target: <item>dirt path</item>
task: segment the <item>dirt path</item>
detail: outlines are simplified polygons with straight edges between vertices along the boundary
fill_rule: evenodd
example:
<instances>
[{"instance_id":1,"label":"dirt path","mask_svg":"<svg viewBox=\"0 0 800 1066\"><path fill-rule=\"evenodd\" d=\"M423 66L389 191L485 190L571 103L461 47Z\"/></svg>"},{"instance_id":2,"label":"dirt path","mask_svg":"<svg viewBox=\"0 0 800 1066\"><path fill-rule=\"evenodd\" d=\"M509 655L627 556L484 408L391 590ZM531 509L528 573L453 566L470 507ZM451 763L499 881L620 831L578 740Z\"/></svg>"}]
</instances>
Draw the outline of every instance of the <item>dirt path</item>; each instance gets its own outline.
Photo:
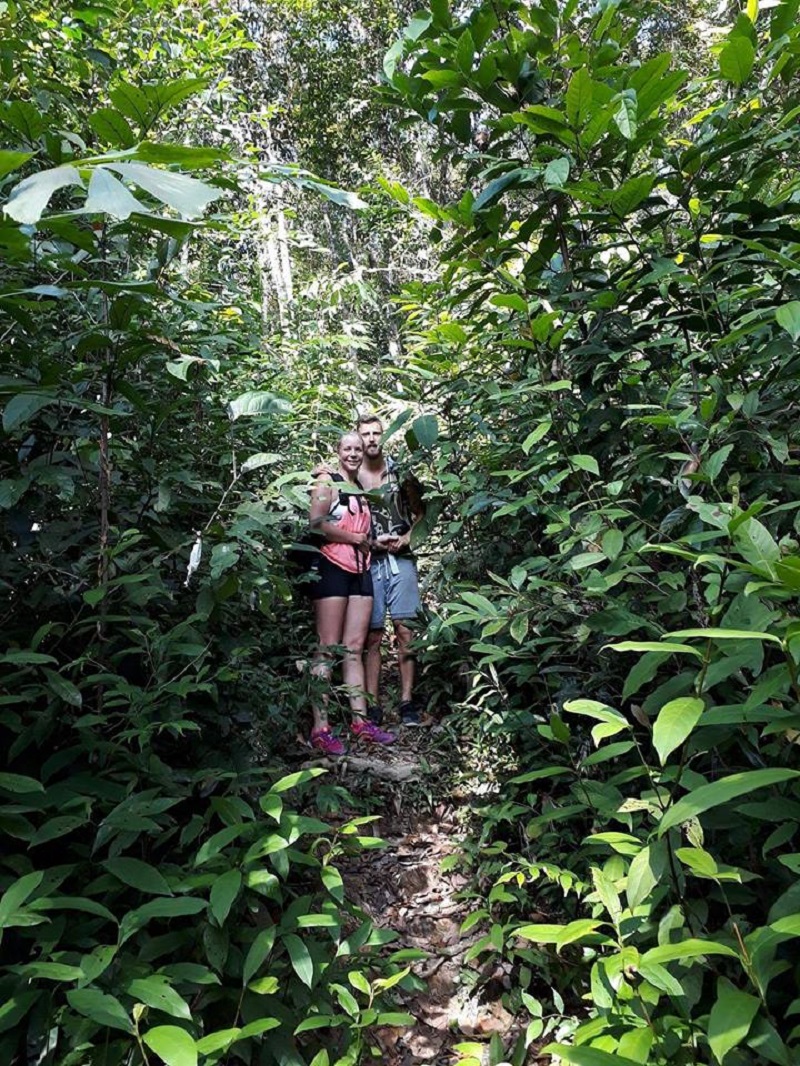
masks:
<instances>
[{"instance_id":1,"label":"dirt path","mask_svg":"<svg viewBox=\"0 0 800 1066\"><path fill-rule=\"evenodd\" d=\"M427 952L428 958L412 966L422 986L418 992L400 994L403 1008L417 1019L415 1027L382 1029L376 1035L384 1051L383 1066L409 1066L416 1063L450 1066L460 1058L453 1046L467 1040L488 1041L492 1033L510 1037L515 1021L498 1000L503 986L479 970L477 961L465 979L465 955L480 933L460 934L460 927L472 906L457 897L468 881L459 871L442 872L442 860L460 851L459 804L451 796L421 803L427 781L441 780L436 764L421 757L421 748L429 746L427 734L401 735L393 749L365 752L341 761L336 768L348 788L357 791L355 778L362 775L370 781L371 794L384 797L384 809L374 831L388 844L384 849L367 851L341 865L348 895L378 927L393 929L400 937L391 948L415 948Z\"/></svg>"}]
</instances>

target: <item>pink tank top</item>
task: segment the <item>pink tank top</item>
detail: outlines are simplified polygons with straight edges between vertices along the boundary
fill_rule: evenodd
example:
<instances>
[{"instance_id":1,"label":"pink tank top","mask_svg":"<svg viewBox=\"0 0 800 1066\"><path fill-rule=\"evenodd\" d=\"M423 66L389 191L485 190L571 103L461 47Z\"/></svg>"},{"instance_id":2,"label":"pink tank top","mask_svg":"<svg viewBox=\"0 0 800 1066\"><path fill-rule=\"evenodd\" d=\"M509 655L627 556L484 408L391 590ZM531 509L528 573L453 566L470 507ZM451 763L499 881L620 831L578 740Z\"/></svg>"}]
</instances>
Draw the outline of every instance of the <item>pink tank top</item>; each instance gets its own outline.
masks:
<instances>
[{"instance_id":1,"label":"pink tank top","mask_svg":"<svg viewBox=\"0 0 800 1066\"><path fill-rule=\"evenodd\" d=\"M343 488L334 496L334 501L328 515L328 521L333 520L340 529L359 534L369 533L371 526L371 518L369 506L364 496L357 494L349 494ZM329 541L320 548L321 553L335 565L348 572L359 573L368 570L370 565L370 555L355 545ZM334 489L338 489L341 482L333 482Z\"/></svg>"}]
</instances>

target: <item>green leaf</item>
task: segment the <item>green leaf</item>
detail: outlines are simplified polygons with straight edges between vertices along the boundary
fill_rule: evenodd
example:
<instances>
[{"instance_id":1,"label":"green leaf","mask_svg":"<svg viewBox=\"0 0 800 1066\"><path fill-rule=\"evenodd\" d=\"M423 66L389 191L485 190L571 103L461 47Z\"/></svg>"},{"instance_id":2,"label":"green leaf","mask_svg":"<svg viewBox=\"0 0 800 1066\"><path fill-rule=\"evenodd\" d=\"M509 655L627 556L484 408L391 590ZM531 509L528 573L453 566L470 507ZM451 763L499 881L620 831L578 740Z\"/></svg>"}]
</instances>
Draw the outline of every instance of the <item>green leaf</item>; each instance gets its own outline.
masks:
<instances>
[{"instance_id":1,"label":"green leaf","mask_svg":"<svg viewBox=\"0 0 800 1066\"><path fill-rule=\"evenodd\" d=\"M731 38L722 49L719 58L719 68L723 78L740 87L749 77L753 68L755 57L755 50L753 45L747 37L738 35Z\"/></svg>"},{"instance_id":2,"label":"green leaf","mask_svg":"<svg viewBox=\"0 0 800 1066\"><path fill-rule=\"evenodd\" d=\"M272 465L281 460L282 456L276 453L262 453L253 454L241 464L241 473L248 473L267 465Z\"/></svg>"},{"instance_id":3,"label":"green leaf","mask_svg":"<svg viewBox=\"0 0 800 1066\"><path fill-rule=\"evenodd\" d=\"M19 168L32 157L33 153L8 150L0 150L0 178L4 177L8 174Z\"/></svg>"},{"instance_id":4,"label":"green leaf","mask_svg":"<svg viewBox=\"0 0 800 1066\"><path fill-rule=\"evenodd\" d=\"M135 910L128 913L124 916L120 925L119 944L124 943L127 939L153 919L180 917L194 915L205 909L207 905L205 900L193 897L170 898L159 898L147 903Z\"/></svg>"},{"instance_id":5,"label":"green leaf","mask_svg":"<svg viewBox=\"0 0 800 1066\"><path fill-rule=\"evenodd\" d=\"M7 434L26 424L36 414L45 407L59 401L53 393L20 393L15 396L6 404L3 415L3 428Z\"/></svg>"},{"instance_id":6,"label":"green leaf","mask_svg":"<svg viewBox=\"0 0 800 1066\"><path fill-rule=\"evenodd\" d=\"M317 767L298 771L283 777L273 784L269 791L273 793L282 793L307 782L319 776L328 772L323 768Z\"/></svg>"},{"instance_id":7,"label":"green leaf","mask_svg":"<svg viewBox=\"0 0 800 1066\"><path fill-rule=\"evenodd\" d=\"M0 899L0 930L6 926L14 913L18 910L40 885L44 875L43 872L36 871L25 875L17 880L8 888Z\"/></svg>"},{"instance_id":8,"label":"green leaf","mask_svg":"<svg viewBox=\"0 0 800 1066\"><path fill-rule=\"evenodd\" d=\"M642 174L623 183L613 194L611 198L611 206L614 213L620 218L624 218L643 202L651 193L655 180L651 174Z\"/></svg>"},{"instance_id":9,"label":"green leaf","mask_svg":"<svg viewBox=\"0 0 800 1066\"><path fill-rule=\"evenodd\" d=\"M667 703L660 711L653 728L653 743L663 767L669 754L685 741L699 721L704 708L704 702L700 699L689 697L681 697Z\"/></svg>"},{"instance_id":10,"label":"green leaf","mask_svg":"<svg viewBox=\"0 0 800 1066\"><path fill-rule=\"evenodd\" d=\"M136 858L118 857L106 860L102 864L107 871L124 883L147 894L162 896L172 896L172 891L161 873L153 866Z\"/></svg>"},{"instance_id":11,"label":"green leaf","mask_svg":"<svg viewBox=\"0 0 800 1066\"><path fill-rule=\"evenodd\" d=\"M615 1053L614 1054L595 1048L583 1046L573 1046L561 1044L550 1044L542 1049L542 1054L558 1056L561 1061L577 1066L642 1066L634 1060Z\"/></svg>"},{"instance_id":12,"label":"green leaf","mask_svg":"<svg viewBox=\"0 0 800 1066\"><path fill-rule=\"evenodd\" d=\"M684 823L706 811L758 789L787 781L800 776L800 771L776 768L741 772L726 777L707 785L698 787L667 810L661 819L658 830L659 837L675 826Z\"/></svg>"},{"instance_id":13,"label":"green leaf","mask_svg":"<svg viewBox=\"0 0 800 1066\"><path fill-rule=\"evenodd\" d=\"M636 135L638 106L636 92L630 89L625 89L615 98L618 106L613 115L614 121L623 137L628 140L632 140Z\"/></svg>"},{"instance_id":14,"label":"green leaf","mask_svg":"<svg viewBox=\"0 0 800 1066\"><path fill-rule=\"evenodd\" d=\"M655 652L667 654L689 654L702 659L702 653L689 645L665 642L631 641L625 641L615 644L608 644L603 647L620 652L630 651L647 652Z\"/></svg>"},{"instance_id":15,"label":"green leaf","mask_svg":"<svg viewBox=\"0 0 800 1066\"><path fill-rule=\"evenodd\" d=\"M439 434L438 421L436 415L425 415L417 418L411 424L410 431L414 439L419 446L425 450L429 450L435 445Z\"/></svg>"},{"instance_id":16,"label":"green leaf","mask_svg":"<svg viewBox=\"0 0 800 1066\"><path fill-rule=\"evenodd\" d=\"M797 341L800 336L800 301L792 301L778 307L775 312L775 317L779 326L789 333L793 341Z\"/></svg>"},{"instance_id":17,"label":"green leaf","mask_svg":"<svg viewBox=\"0 0 800 1066\"><path fill-rule=\"evenodd\" d=\"M781 639L772 634L754 631L711 627L707 628L687 629L666 634L670 637L685 638L689 637L706 638L712 640L750 640L767 641L781 645Z\"/></svg>"},{"instance_id":18,"label":"green leaf","mask_svg":"<svg viewBox=\"0 0 800 1066\"><path fill-rule=\"evenodd\" d=\"M130 1034L134 1031L133 1023L121 1003L113 996L95 989L86 988L71 990L66 993L67 1001L74 1010L103 1028L120 1029Z\"/></svg>"},{"instance_id":19,"label":"green leaf","mask_svg":"<svg viewBox=\"0 0 800 1066\"><path fill-rule=\"evenodd\" d=\"M41 782L33 778L23 775L0 772L0 789L10 792L24 794L38 792L42 793L45 791L44 786Z\"/></svg>"},{"instance_id":20,"label":"green leaf","mask_svg":"<svg viewBox=\"0 0 800 1066\"><path fill-rule=\"evenodd\" d=\"M217 855L227 846L243 834L247 829L247 825L239 824L226 827L211 836L200 848L194 861L195 866L201 865Z\"/></svg>"},{"instance_id":21,"label":"green leaf","mask_svg":"<svg viewBox=\"0 0 800 1066\"><path fill-rule=\"evenodd\" d=\"M221 195L220 191L195 178L179 173L157 169L141 163L110 163L106 165L124 179L133 183L176 211L184 218L191 218L201 216L208 205Z\"/></svg>"},{"instance_id":22,"label":"green leaf","mask_svg":"<svg viewBox=\"0 0 800 1066\"><path fill-rule=\"evenodd\" d=\"M134 197L127 187L105 168L99 166L92 174L84 207L85 212L91 214L107 214L119 220L128 219L132 213L146 213L146 207Z\"/></svg>"},{"instance_id":23,"label":"green leaf","mask_svg":"<svg viewBox=\"0 0 800 1066\"><path fill-rule=\"evenodd\" d=\"M4 1003L0 1004L0 1034L16 1027L34 1003L41 998L41 994L39 990L33 991L17 992L10 996Z\"/></svg>"},{"instance_id":24,"label":"green leaf","mask_svg":"<svg viewBox=\"0 0 800 1066\"><path fill-rule=\"evenodd\" d=\"M198 1054L195 1041L187 1031L176 1026L157 1026L143 1034L143 1042L168 1066L197 1066L198 1060Z\"/></svg>"},{"instance_id":25,"label":"green leaf","mask_svg":"<svg viewBox=\"0 0 800 1066\"><path fill-rule=\"evenodd\" d=\"M582 127L591 114L593 107L594 88L591 76L587 68L582 67L573 74L568 85L565 98L567 119L572 127L577 130Z\"/></svg>"},{"instance_id":26,"label":"green leaf","mask_svg":"<svg viewBox=\"0 0 800 1066\"><path fill-rule=\"evenodd\" d=\"M106 107L96 111L89 116L89 124L100 139L102 143L115 147L130 148L136 143L136 138L124 115L114 108Z\"/></svg>"},{"instance_id":27,"label":"green leaf","mask_svg":"<svg viewBox=\"0 0 800 1066\"><path fill-rule=\"evenodd\" d=\"M47 680L49 688L62 700L70 706L78 707L82 707L82 696L80 690L70 681L51 669L44 668L43 672Z\"/></svg>"},{"instance_id":28,"label":"green leaf","mask_svg":"<svg viewBox=\"0 0 800 1066\"><path fill-rule=\"evenodd\" d=\"M326 889L337 902L342 903L344 898L344 886L341 873L334 867L329 865L322 868L321 875L322 882Z\"/></svg>"},{"instance_id":29,"label":"green leaf","mask_svg":"<svg viewBox=\"0 0 800 1066\"><path fill-rule=\"evenodd\" d=\"M290 406L282 399L271 393L258 391L259 392L246 392L229 403L227 409L229 417L233 422L241 417L255 417L267 415L276 415L285 414Z\"/></svg>"},{"instance_id":30,"label":"green leaf","mask_svg":"<svg viewBox=\"0 0 800 1066\"><path fill-rule=\"evenodd\" d=\"M717 999L709 1015L707 1036L710 1047L717 1061L721 1064L729 1051L740 1044L745 1038L760 1007L760 1001L757 997L739 990L726 977L720 977L717 983Z\"/></svg>"},{"instance_id":31,"label":"green leaf","mask_svg":"<svg viewBox=\"0 0 800 1066\"><path fill-rule=\"evenodd\" d=\"M737 953L730 947L714 941L690 938L680 942L662 945L648 950L641 957L641 962L648 965L655 964L661 965L674 961L684 961L710 955L722 955L738 959Z\"/></svg>"},{"instance_id":32,"label":"green leaf","mask_svg":"<svg viewBox=\"0 0 800 1066\"><path fill-rule=\"evenodd\" d=\"M200 1055L210 1055L218 1051L225 1051L229 1050L233 1043L240 1039L242 1032L241 1028L232 1028L224 1030L220 1030L209 1034L196 1042L196 1049Z\"/></svg>"},{"instance_id":33,"label":"green leaf","mask_svg":"<svg viewBox=\"0 0 800 1066\"><path fill-rule=\"evenodd\" d=\"M269 926L258 933L249 949L243 965L243 985L247 986L268 957L274 946L276 935L276 927Z\"/></svg>"},{"instance_id":34,"label":"green leaf","mask_svg":"<svg viewBox=\"0 0 800 1066\"><path fill-rule=\"evenodd\" d=\"M652 891L659 883L666 865L667 855L665 842L657 842L644 847L632 860L627 874L626 895L629 909L633 910L642 903L646 901Z\"/></svg>"},{"instance_id":35,"label":"green leaf","mask_svg":"<svg viewBox=\"0 0 800 1066\"><path fill-rule=\"evenodd\" d=\"M314 965L307 947L299 937L293 934L283 936L282 941L289 955L294 970L299 978L308 988L312 987L314 975Z\"/></svg>"},{"instance_id":36,"label":"green leaf","mask_svg":"<svg viewBox=\"0 0 800 1066\"><path fill-rule=\"evenodd\" d=\"M63 188L74 185L83 186L80 174L74 166L64 165L53 169L41 171L21 181L13 190L3 210L17 222L28 225L37 224L54 193Z\"/></svg>"},{"instance_id":37,"label":"green leaf","mask_svg":"<svg viewBox=\"0 0 800 1066\"><path fill-rule=\"evenodd\" d=\"M579 469L599 475L599 467L597 461L593 456L589 455L578 454L569 457L570 463Z\"/></svg>"},{"instance_id":38,"label":"green leaf","mask_svg":"<svg viewBox=\"0 0 800 1066\"><path fill-rule=\"evenodd\" d=\"M242 874L237 868L227 871L215 880L210 893L210 911L220 926L224 925L233 904L240 891L242 882Z\"/></svg>"},{"instance_id":39,"label":"green leaf","mask_svg":"<svg viewBox=\"0 0 800 1066\"><path fill-rule=\"evenodd\" d=\"M550 162L545 169L543 179L545 189L554 189L561 188L568 181L570 170L570 160L566 157L560 157Z\"/></svg>"},{"instance_id":40,"label":"green leaf","mask_svg":"<svg viewBox=\"0 0 800 1066\"><path fill-rule=\"evenodd\" d=\"M190 1007L168 982L167 978L158 975L154 975L145 978L135 979L127 986L127 994L150 1007L159 1010L172 1016L190 1021L192 1017Z\"/></svg>"}]
</instances>

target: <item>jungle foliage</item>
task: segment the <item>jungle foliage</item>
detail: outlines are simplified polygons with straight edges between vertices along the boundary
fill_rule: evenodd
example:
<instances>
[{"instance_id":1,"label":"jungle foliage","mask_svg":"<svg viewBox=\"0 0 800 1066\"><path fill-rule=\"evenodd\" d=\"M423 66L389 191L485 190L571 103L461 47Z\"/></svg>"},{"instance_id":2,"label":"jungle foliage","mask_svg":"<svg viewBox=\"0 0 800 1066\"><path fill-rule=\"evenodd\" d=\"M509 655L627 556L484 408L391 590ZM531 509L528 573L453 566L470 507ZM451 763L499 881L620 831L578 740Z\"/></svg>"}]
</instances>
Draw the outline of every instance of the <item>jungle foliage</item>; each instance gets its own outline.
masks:
<instances>
[{"instance_id":1,"label":"jungle foliage","mask_svg":"<svg viewBox=\"0 0 800 1066\"><path fill-rule=\"evenodd\" d=\"M509 964L508 1007L531 1018L516 1046L462 1047L465 1064L552 1059L581 1066L791 1065L798 1055L798 702L800 547L797 410L800 330L797 0L736 10L719 33L699 5L681 19L649 4L498 0L462 10L441 0L413 16L384 58L382 97L338 108L355 82L366 97L372 59L410 12L401 4L345 11L334 3L186 4L137 0L3 5L0 314L2 321L0 768L0 1057L28 1066L353 1064L368 1056L372 1025L408 1023L390 1007L392 986L411 987L414 953L394 953L347 900L338 866L343 855L379 845L339 787L281 764L309 699L301 668L310 640L283 561L304 504L306 472L366 394L388 404L431 492L424 560L435 613L421 641L431 704L457 711L466 747L509 769L495 796L475 801L477 832L463 859L474 869L473 961ZM395 302L406 324L402 350L386 294L413 276ZM330 182L365 182L356 196Z\"/></svg>"},{"instance_id":2,"label":"jungle foliage","mask_svg":"<svg viewBox=\"0 0 800 1066\"><path fill-rule=\"evenodd\" d=\"M481 890L467 927L485 929L472 955L513 964L512 1008L530 1010L531 1025L513 1049L493 1048L491 1060L523 1064L531 1046L574 1066L711 1063L788 1065L798 1058L798 896L800 584L797 415L800 323L797 2L737 10L723 33L706 26L700 68L687 69L664 41L647 5L501 2L458 10L438 1L416 17L385 60L390 99L412 120L436 127L440 152L465 178L455 201L439 204L391 188L400 208L426 214L443 264L440 279L408 288L406 304L413 351L407 363L442 412L439 470L444 604L427 635L427 672L470 683L440 693L464 704L464 727L515 763L493 803L475 803L482 829L470 856ZM465 1044L462 1062L478 1066L480 1046Z\"/></svg>"}]
</instances>

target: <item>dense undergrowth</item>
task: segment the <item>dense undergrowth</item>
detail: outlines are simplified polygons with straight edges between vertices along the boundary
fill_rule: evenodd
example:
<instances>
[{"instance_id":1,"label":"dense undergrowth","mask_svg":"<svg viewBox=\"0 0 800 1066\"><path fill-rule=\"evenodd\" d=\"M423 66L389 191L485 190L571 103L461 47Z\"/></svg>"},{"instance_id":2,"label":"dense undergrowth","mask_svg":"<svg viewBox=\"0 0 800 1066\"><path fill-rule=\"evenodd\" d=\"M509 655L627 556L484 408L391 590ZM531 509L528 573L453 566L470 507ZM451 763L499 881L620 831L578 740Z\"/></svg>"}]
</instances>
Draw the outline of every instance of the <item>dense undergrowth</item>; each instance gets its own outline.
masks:
<instances>
[{"instance_id":1,"label":"dense undergrowth","mask_svg":"<svg viewBox=\"0 0 800 1066\"><path fill-rule=\"evenodd\" d=\"M392 986L410 984L408 965L343 897L339 856L376 844L364 819L343 820L340 788L282 765L308 707L309 620L293 595L283 556L304 510L307 471L366 394L391 408L393 447L410 449L430 498L421 561L434 615L421 637L426 691L438 713L458 708L459 743L504 770L500 794L475 797L480 827L462 860L476 871L472 960L511 963L508 1005L531 1019L517 1045L486 1050L493 1063L555 1059L581 1066L792 1065L798 1049L798 698L800 554L797 406L800 325L797 2L734 13L722 33L709 24L687 42L657 7L494 1L457 16L441 1L415 17L385 60L383 98L409 131L423 121L445 203L388 179L370 189L372 232L405 255L428 225L424 276L402 290L406 347L374 352L391 332L367 259L310 279L302 299L264 300L271 278L257 247L266 214L279 234L296 225L295 263L336 235L329 214L360 202L246 139L265 126L236 75L254 47L237 17L166 4L3 6L2 200L2 604L0 826L0 1057L27 1066L229 1063L342 1066L370 1056L370 1026L408 1021L392 1012ZM264 209L263 190L281 185L300 198ZM324 197L313 233L299 228L311 196ZM270 243L273 270L289 253L284 237Z\"/></svg>"}]
</instances>

